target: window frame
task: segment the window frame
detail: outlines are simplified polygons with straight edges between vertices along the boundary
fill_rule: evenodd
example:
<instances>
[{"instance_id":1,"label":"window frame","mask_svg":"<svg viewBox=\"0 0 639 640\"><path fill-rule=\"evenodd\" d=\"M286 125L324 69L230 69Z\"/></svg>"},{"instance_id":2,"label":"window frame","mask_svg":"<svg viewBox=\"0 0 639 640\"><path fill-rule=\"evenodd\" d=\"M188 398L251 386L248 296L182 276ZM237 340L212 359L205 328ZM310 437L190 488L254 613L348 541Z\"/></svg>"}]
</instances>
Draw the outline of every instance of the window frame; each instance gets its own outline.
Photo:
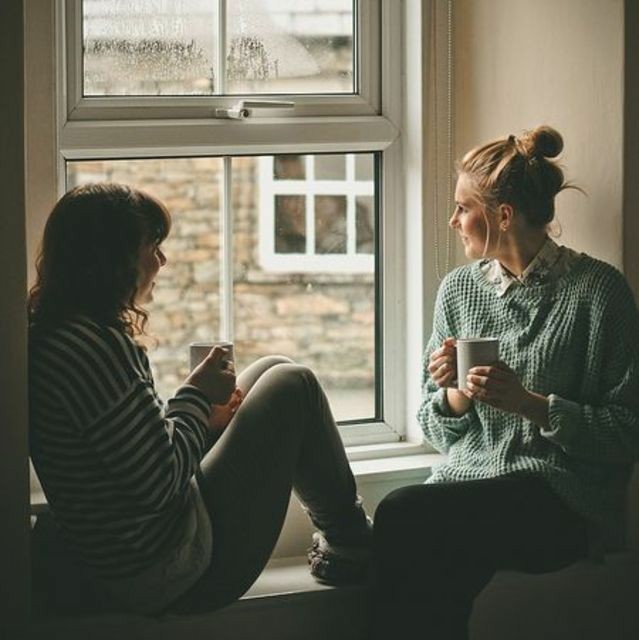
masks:
<instances>
[{"instance_id":1,"label":"window frame","mask_svg":"<svg viewBox=\"0 0 639 640\"><path fill-rule=\"evenodd\" d=\"M399 128L402 116L402 4L391 0L358 0L358 18L362 31L358 53L372 69L379 60L377 73L372 75L365 92L366 109L352 109L352 96L325 97L295 96L296 108L285 116L233 120L200 116L211 106L202 107L200 97L168 98L163 96L132 99L108 98L118 103L110 107L93 102L95 98L77 100L78 80L70 77L78 67L66 28L78 35L77 18L81 13L80 0L56 0L57 49L57 83L62 90L57 92L57 194L65 192L65 164L67 160L201 156L222 156L230 163L230 156L255 154L381 152L384 169L379 185L381 211L402 211L403 155L399 138ZM406 345L404 254L405 240L401 215L389 221L380 216L378 244L384 248L384 255L378 257L376 335L380 336L376 349L376 419L340 422L340 432L346 446L372 446L406 440L408 423L413 421L415 407L406 402L406 361L397 345ZM231 257L225 255L222 282L228 288L231 282ZM223 317L223 332L232 332L232 316L227 307ZM230 221L223 228L228 239L232 233ZM362 42L376 48L375 54L365 51ZM149 113L149 100L159 103ZM235 102L239 96L234 96L221 104ZM149 118L139 119L143 109Z\"/></svg>"},{"instance_id":2,"label":"window frame","mask_svg":"<svg viewBox=\"0 0 639 640\"><path fill-rule=\"evenodd\" d=\"M83 97L82 79L82 0L55 0L64 3L64 28L58 33L64 33L63 60L66 93L65 106L66 119L70 121L187 118L215 119L215 108L229 108L241 99L254 99L275 100L282 99L284 94L270 94L211 96L145 96ZM363 116L379 114L381 109L380 79L376 69L376 58L362 53L380 49L381 13L381 4L388 0L355 0L357 7L355 19L357 23L355 43L356 51L353 62L359 73L359 81L352 94L329 94L319 95L307 94L285 95L296 103L291 117L303 117L337 115ZM218 0L224 6L227 0Z\"/></svg>"}]
</instances>

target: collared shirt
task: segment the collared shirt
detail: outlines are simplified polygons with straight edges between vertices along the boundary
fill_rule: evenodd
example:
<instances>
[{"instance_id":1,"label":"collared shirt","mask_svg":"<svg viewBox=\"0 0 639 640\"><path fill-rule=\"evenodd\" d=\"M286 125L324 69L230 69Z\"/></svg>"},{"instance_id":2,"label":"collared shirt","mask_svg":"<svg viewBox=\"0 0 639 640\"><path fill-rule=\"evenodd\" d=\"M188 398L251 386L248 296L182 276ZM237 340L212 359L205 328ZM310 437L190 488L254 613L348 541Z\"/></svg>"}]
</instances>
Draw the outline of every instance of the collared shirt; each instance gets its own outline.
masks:
<instances>
[{"instance_id":1,"label":"collared shirt","mask_svg":"<svg viewBox=\"0 0 639 640\"><path fill-rule=\"evenodd\" d=\"M564 246L558 245L548 236L540 250L523 272L518 277L511 273L496 259L486 259L480 262L480 270L489 282L494 285L496 292L499 297L503 296L511 286L533 286L543 284L558 279L570 270L579 256L577 252Z\"/></svg>"}]
</instances>

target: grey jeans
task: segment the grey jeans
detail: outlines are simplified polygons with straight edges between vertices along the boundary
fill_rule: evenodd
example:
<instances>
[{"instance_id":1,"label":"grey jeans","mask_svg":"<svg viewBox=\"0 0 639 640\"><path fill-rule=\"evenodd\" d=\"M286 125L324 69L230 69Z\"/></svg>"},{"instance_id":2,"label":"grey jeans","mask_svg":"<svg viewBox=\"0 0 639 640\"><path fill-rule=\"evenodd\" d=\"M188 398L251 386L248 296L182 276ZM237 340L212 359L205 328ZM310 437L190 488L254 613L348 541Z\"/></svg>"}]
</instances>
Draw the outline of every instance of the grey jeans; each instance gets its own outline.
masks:
<instances>
[{"instance_id":1,"label":"grey jeans","mask_svg":"<svg viewBox=\"0 0 639 640\"><path fill-rule=\"evenodd\" d=\"M366 517L358 498L354 479L326 397L313 372L280 356L269 356L256 361L238 376L237 384L245 395L244 401L223 434L201 462L198 483L211 520L213 536L212 558L209 568L194 586L170 608L176 612L195 612L224 606L244 594L260 574L271 554L282 527L292 488L301 500L313 522L331 540L343 541L361 534L366 526Z\"/></svg>"}]
</instances>

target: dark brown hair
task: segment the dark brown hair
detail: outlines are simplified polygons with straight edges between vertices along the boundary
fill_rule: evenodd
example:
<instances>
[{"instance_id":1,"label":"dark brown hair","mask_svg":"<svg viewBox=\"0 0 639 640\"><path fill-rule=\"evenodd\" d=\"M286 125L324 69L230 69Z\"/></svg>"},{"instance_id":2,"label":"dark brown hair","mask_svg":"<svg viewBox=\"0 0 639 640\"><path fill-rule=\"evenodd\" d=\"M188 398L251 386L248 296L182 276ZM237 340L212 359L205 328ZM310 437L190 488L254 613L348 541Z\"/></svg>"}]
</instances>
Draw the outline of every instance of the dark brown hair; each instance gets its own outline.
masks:
<instances>
[{"instance_id":1,"label":"dark brown hair","mask_svg":"<svg viewBox=\"0 0 639 640\"><path fill-rule=\"evenodd\" d=\"M84 315L101 324L117 327L133 337L143 334L148 314L135 304L140 250L143 246L164 240L170 231L171 221L169 212L161 202L149 194L120 184L96 183L76 187L68 192L56 203L46 223L39 255L36 262L37 278L29 293L27 304L30 325L38 327L51 326L77 315Z\"/></svg>"},{"instance_id":2,"label":"dark brown hair","mask_svg":"<svg viewBox=\"0 0 639 640\"><path fill-rule=\"evenodd\" d=\"M565 188L575 188L565 182L563 172L557 162L550 160L560 154L563 148L563 137L550 126L540 126L517 137L513 135L484 144L469 151L458 164L458 172L469 176L477 192L478 198L487 209L493 209L506 202L523 215L531 227L543 228L553 220L555 212L554 197Z\"/></svg>"}]
</instances>

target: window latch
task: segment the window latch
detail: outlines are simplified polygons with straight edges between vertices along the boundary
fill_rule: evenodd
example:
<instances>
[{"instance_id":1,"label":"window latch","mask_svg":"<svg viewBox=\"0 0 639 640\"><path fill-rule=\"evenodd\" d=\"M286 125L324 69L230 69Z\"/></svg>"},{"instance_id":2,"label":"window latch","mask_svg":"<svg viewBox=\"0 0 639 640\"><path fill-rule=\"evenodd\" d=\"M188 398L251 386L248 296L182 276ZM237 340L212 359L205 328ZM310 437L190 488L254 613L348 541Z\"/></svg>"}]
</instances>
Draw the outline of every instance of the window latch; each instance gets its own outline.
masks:
<instances>
[{"instance_id":1,"label":"window latch","mask_svg":"<svg viewBox=\"0 0 639 640\"><path fill-rule=\"evenodd\" d=\"M219 118L234 119L242 120L250 117L254 115L254 111L267 111L285 109L294 109L295 103L291 101L267 101L241 100L229 108L215 108L215 117Z\"/></svg>"}]
</instances>

